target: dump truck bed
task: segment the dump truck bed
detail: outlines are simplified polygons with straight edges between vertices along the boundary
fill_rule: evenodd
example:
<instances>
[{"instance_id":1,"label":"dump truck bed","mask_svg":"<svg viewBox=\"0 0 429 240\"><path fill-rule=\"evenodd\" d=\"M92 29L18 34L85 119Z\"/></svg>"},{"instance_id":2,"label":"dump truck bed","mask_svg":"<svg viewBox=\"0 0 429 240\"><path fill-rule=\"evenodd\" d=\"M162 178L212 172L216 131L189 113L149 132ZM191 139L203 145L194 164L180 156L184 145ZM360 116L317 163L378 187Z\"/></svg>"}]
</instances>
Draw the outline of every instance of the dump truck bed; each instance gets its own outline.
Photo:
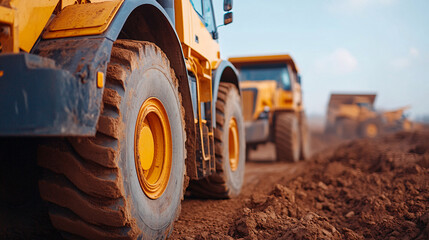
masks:
<instances>
[{"instance_id":1,"label":"dump truck bed","mask_svg":"<svg viewBox=\"0 0 429 240\"><path fill-rule=\"evenodd\" d=\"M341 104L352 104L357 101L354 100L356 99L362 99L369 103L373 105L375 101L376 95L375 93L368 94L364 94L360 93L356 94L333 93L334 94L331 94L328 106L328 109L334 107L334 108L340 105Z\"/></svg>"}]
</instances>

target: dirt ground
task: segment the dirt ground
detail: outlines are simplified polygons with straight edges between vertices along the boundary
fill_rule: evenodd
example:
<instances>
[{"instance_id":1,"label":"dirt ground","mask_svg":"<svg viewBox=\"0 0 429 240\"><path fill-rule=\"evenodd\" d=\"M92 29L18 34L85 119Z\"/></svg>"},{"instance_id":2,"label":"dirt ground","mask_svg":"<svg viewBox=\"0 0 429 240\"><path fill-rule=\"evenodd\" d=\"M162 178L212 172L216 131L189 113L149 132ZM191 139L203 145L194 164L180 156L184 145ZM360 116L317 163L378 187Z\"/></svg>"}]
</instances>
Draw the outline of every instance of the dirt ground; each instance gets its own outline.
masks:
<instances>
[{"instance_id":1,"label":"dirt ground","mask_svg":"<svg viewBox=\"0 0 429 240\"><path fill-rule=\"evenodd\" d=\"M317 133L313 135L313 148L316 152L310 161L286 164L274 162L273 146L264 146L252 153L246 167L245 182L241 197L229 200L208 200L187 198L182 204L182 214L176 223L171 239L429 239L429 130L416 132L403 132L372 139L361 139L349 141L343 141Z\"/></svg>"},{"instance_id":2,"label":"dirt ground","mask_svg":"<svg viewBox=\"0 0 429 240\"><path fill-rule=\"evenodd\" d=\"M210 200L187 197L182 203L182 212L169 239L404 239L429 239L429 130L421 130L412 132L403 132L372 139L363 139L344 141L315 132L312 136L313 156L309 161L294 163L275 163L274 147L270 145L262 146L250 154L250 158L246 165L245 181L242 193L238 198L227 200ZM38 193L33 191L23 199L34 198L29 204L20 204L12 208L0 205L0 239L60 239L59 234L50 226L46 211L46 205L35 197ZM25 216L23 221L5 217L10 212ZM0 192L0 197L9 196L4 192ZM33 182L32 174L28 174L29 181ZM11 186L7 191L20 188ZM15 202L15 199L5 199Z\"/></svg>"}]
</instances>

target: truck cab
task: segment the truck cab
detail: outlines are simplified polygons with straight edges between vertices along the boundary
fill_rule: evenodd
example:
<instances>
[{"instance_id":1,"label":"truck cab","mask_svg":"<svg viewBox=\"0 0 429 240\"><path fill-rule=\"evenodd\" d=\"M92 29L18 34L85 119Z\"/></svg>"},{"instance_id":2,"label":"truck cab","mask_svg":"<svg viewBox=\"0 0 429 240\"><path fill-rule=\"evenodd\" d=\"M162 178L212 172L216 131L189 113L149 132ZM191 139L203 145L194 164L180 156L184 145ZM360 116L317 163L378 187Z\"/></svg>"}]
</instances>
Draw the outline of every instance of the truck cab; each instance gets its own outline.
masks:
<instances>
[{"instance_id":1,"label":"truck cab","mask_svg":"<svg viewBox=\"0 0 429 240\"><path fill-rule=\"evenodd\" d=\"M297 122L296 126L292 126L290 136L296 138L291 141L292 149L290 154L286 154L288 161L296 161L299 159L298 152L301 152L301 159L306 157L308 150L304 150L308 142L308 134L306 128L304 109L302 95L301 78L297 66L290 55L271 55L268 56L233 57L228 59L237 67L239 72L243 101L243 106L246 131L246 142L250 148L254 148L259 144L271 141L276 143L276 125L283 125L283 120L279 120L278 116L285 115L279 118L283 119L286 115L293 119L292 122ZM287 122L286 124L296 124ZM277 154L282 156L285 154Z\"/></svg>"}]
</instances>

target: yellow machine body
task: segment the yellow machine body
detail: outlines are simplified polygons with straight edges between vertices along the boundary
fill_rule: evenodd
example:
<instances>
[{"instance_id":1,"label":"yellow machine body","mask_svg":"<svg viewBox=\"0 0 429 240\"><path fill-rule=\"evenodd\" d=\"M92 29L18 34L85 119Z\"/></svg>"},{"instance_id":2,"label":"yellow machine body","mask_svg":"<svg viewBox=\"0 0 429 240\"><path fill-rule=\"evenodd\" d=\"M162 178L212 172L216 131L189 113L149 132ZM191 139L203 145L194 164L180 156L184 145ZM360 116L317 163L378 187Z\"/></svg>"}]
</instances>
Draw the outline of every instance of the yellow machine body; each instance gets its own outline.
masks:
<instances>
[{"instance_id":1,"label":"yellow machine body","mask_svg":"<svg viewBox=\"0 0 429 240\"><path fill-rule=\"evenodd\" d=\"M340 94L331 94L327 111L326 132L339 134L339 131L342 135L346 130L345 137L363 136L364 137L374 137L381 132L401 130L409 130L411 127L411 123L403 113L410 107L405 107L390 111L377 112L374 107L374 103L376 98L376 94L352 94L354 93L346 94L338 93ZM376 130L374 135L365 134L365 129L372 126Z\"/></svg>"},{"instance_id":2,"label":"yellow machine body","mask_svg":"<svg viewBox=\"0 0 429 240\"><path fill-rule=\"evenodd\" d=\"M30 1L20 0L7 0L1 2L0 9L0 26L7 30L0 38L2 48L2 52L12 52L16 53L21 50L26 52L30 51L44 29L48 27L43 36L45 39L90 35L95 35L103 33L108 27L120 6L123 0L112 0L108 1L92 0L91 4L83 5L86 1L64 0L34 0ZM57 14L49 24L53 13Z\"/></svg>"},{"instance_id":3,"label":"yellow machine body","mask_svg":"<svg viewBox=\"0 0 429 240\"><path fill-rule=\"evenodd\" d=\"M138 40L154 42L161 48L170 60L171 65L183 89L182 98L186 114L188 116L186 128L191 130L197 146L203 146L197 152L202 154L204 160L214 160L214 150L215 105L219 83L225 81L233 83L239 88L238 77L233 64L221 60L213 7L210 0L211 10L207 11L208 4L203 4L202 14L208 14L203 17L198 14L191 0L156 1L152 0L33 0L0 0L0 53L26 54L32 57L39 56L51 63L50 68L67 71L71 78L75 77L80 78L82 83L96 79L95 87L101 91L104 87L106 65L108 61L111 42L117 38ZM80 123L86 121L85 114L90 111L100 113L98 105L102 95L98 93L96 101L91 94L85 95L85 102L93 104L86 109L78 109L82 117ZM86 124L92 126L79 133L68 133L87 136L95 133L97 113ZM211 174L216 165L210 163L210 169L197 177ZM0 69L0 75L9 75L12 69ZM207 22L211 15L213 33ZM189 175L196 178L196 166ZM119 36L128 30L132 36ZM51 130L50 134L62 134ZM195 89L189 86L196 82ZM200 158L190 155L189 159ZM92 55L92 51L101 57ZM89 88L93 84L84 86ZM63 116L68 117L65 111Z\"/></svg>"},{"instance_id":4,"label":"yellow machine body","mask_svg":"<svg viewBox=\"0 0 429 240\"><path fill-rule=\"evenodd\" d=\"M305 118L301 84L298 68L290 55L267 55L265 56L233 57L229 59L239 71L240 77L240 87L242 92L243 104L243 109L246 132L246 143L249 148L256 148L257 144L262 144L270 141L275 142L276 148L284 148L276 140L276 131L278 124L281 120L277 120L282 115L294 116L292 118L296 119L298 128L295 136L299 135L302 141L296 137L294 143L300 151L304 152L303 148L307 149L308 142L307 133L307 126ZM305 158L304 153L301 158Z\"/></svg>"},{"instance_id":5,"label":"yellow machine body","mask_svg":"<svg viewBox=\"0 0 429 240\"><path fill-rule=\"evenodd\" d=\"M244 102L243 109L246 121L252 121L258 119L261 113L269 109L270 112L285 111L300 112L304 110L304 107L302 103L302 95L301 84L298 80L298 68L290 55L270 55L266 56L235 57L229 59L239 70L243 67L248 66L262 66L266 64L286 64L291 84L291 88L287 90L283 89L276 80L271 80L249 81L246 79L241 78L241 85Z\"/></svg>"},{"instance_id":6,"label":"yellow machine body","mask_svg":"<svg viewBox=\"0 0 429 240\"><path fill-rule=\"evenodd\" d=\"M377 115L373 108L373 105L377 94L331 94L330 100L328 105L327 120L327 125L334 126L337 119L344 118L351 119L358 122L362 122L372 118L375 118Z\"/></svg>"},{"instance_id":7,"label":"yellow machine body","mask_svg":"<svg viewBox=\"0 0 429 240\"><path fill-rule=\"evenodd\" d=\"M42 33L42 39L53 39L83 36L99 35L106 31L125 0L93 0L89 1L83 0L78 1L72 0L36 0L32 1L18 0L2 1L0 8L0 26L4 26L11 30L7 34L0 35L0 39L3 53L10 52L18 53L20 51L30 52L32 48ZM212 102L212 71L216 69L221 61L218 43L207 30L204 24L193 7L190 1L175 0L175 20L176 32L181 42L187 70L193 73L197 81L197 100L199 110L195 122L200 124L199 129L202 136L205 121L201 115L201 103Z\"/></svg>"}]
</instances>

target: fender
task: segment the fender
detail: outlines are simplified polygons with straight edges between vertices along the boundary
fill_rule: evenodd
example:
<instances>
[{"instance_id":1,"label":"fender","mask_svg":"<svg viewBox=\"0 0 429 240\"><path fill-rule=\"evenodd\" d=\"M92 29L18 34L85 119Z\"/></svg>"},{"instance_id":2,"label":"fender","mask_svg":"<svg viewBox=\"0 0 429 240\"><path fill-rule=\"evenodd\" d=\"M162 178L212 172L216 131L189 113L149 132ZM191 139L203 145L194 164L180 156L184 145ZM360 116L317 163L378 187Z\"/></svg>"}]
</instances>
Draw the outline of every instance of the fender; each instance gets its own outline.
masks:
<instances>
[{"instance_id":1,"label":"fender","mask_svg":"<svg viewBox=\"0 0 429 240\"><path fill-rule=\"evenodd\" d=\"M237 70L230 61L222 60L216 69L212 73L213 78L212 83L212 94L213 98L212 111L212 122L214 129L216 126L216 106L217 98L219 87L220 82L227 82L232 83L236 86L239 93L241 96L241 92L239 84L239 75Z\"/></svg>"},{"instance_id":2,"label":"fender","mask_svg":"<svg viewBox=\"0 0 429 240\"><path fill-rule=\"evenodd\" d=\"M69 90L78 92L78 101L68 112L58 114L67 114L71 112L75 114L74 120L79 127L60 132L54 130L45 132L44 135L55 136L93 136L96 131L96 127L100 112L100 107L104 88L97 88L97 72L106 73L107 65L110 60L110 55L113 42L117 39L129 39L147 41L157 44L166 54L179 82L179 89L181 93L185 110L186 126L188 138L195 137L195 127L192 123L194 118L187 74L184 58L180 42L175 31L173 23L164 8L156 0L128 0L123 2L107 30L102 35L85 36L54 39L41 39L33 48L31 53L54 60L57 69L66 70L74 76L79 83L77 87ZM173 2L166 0L159 0L167 9L171 10Z\"/></svg>"}]
</instances>

